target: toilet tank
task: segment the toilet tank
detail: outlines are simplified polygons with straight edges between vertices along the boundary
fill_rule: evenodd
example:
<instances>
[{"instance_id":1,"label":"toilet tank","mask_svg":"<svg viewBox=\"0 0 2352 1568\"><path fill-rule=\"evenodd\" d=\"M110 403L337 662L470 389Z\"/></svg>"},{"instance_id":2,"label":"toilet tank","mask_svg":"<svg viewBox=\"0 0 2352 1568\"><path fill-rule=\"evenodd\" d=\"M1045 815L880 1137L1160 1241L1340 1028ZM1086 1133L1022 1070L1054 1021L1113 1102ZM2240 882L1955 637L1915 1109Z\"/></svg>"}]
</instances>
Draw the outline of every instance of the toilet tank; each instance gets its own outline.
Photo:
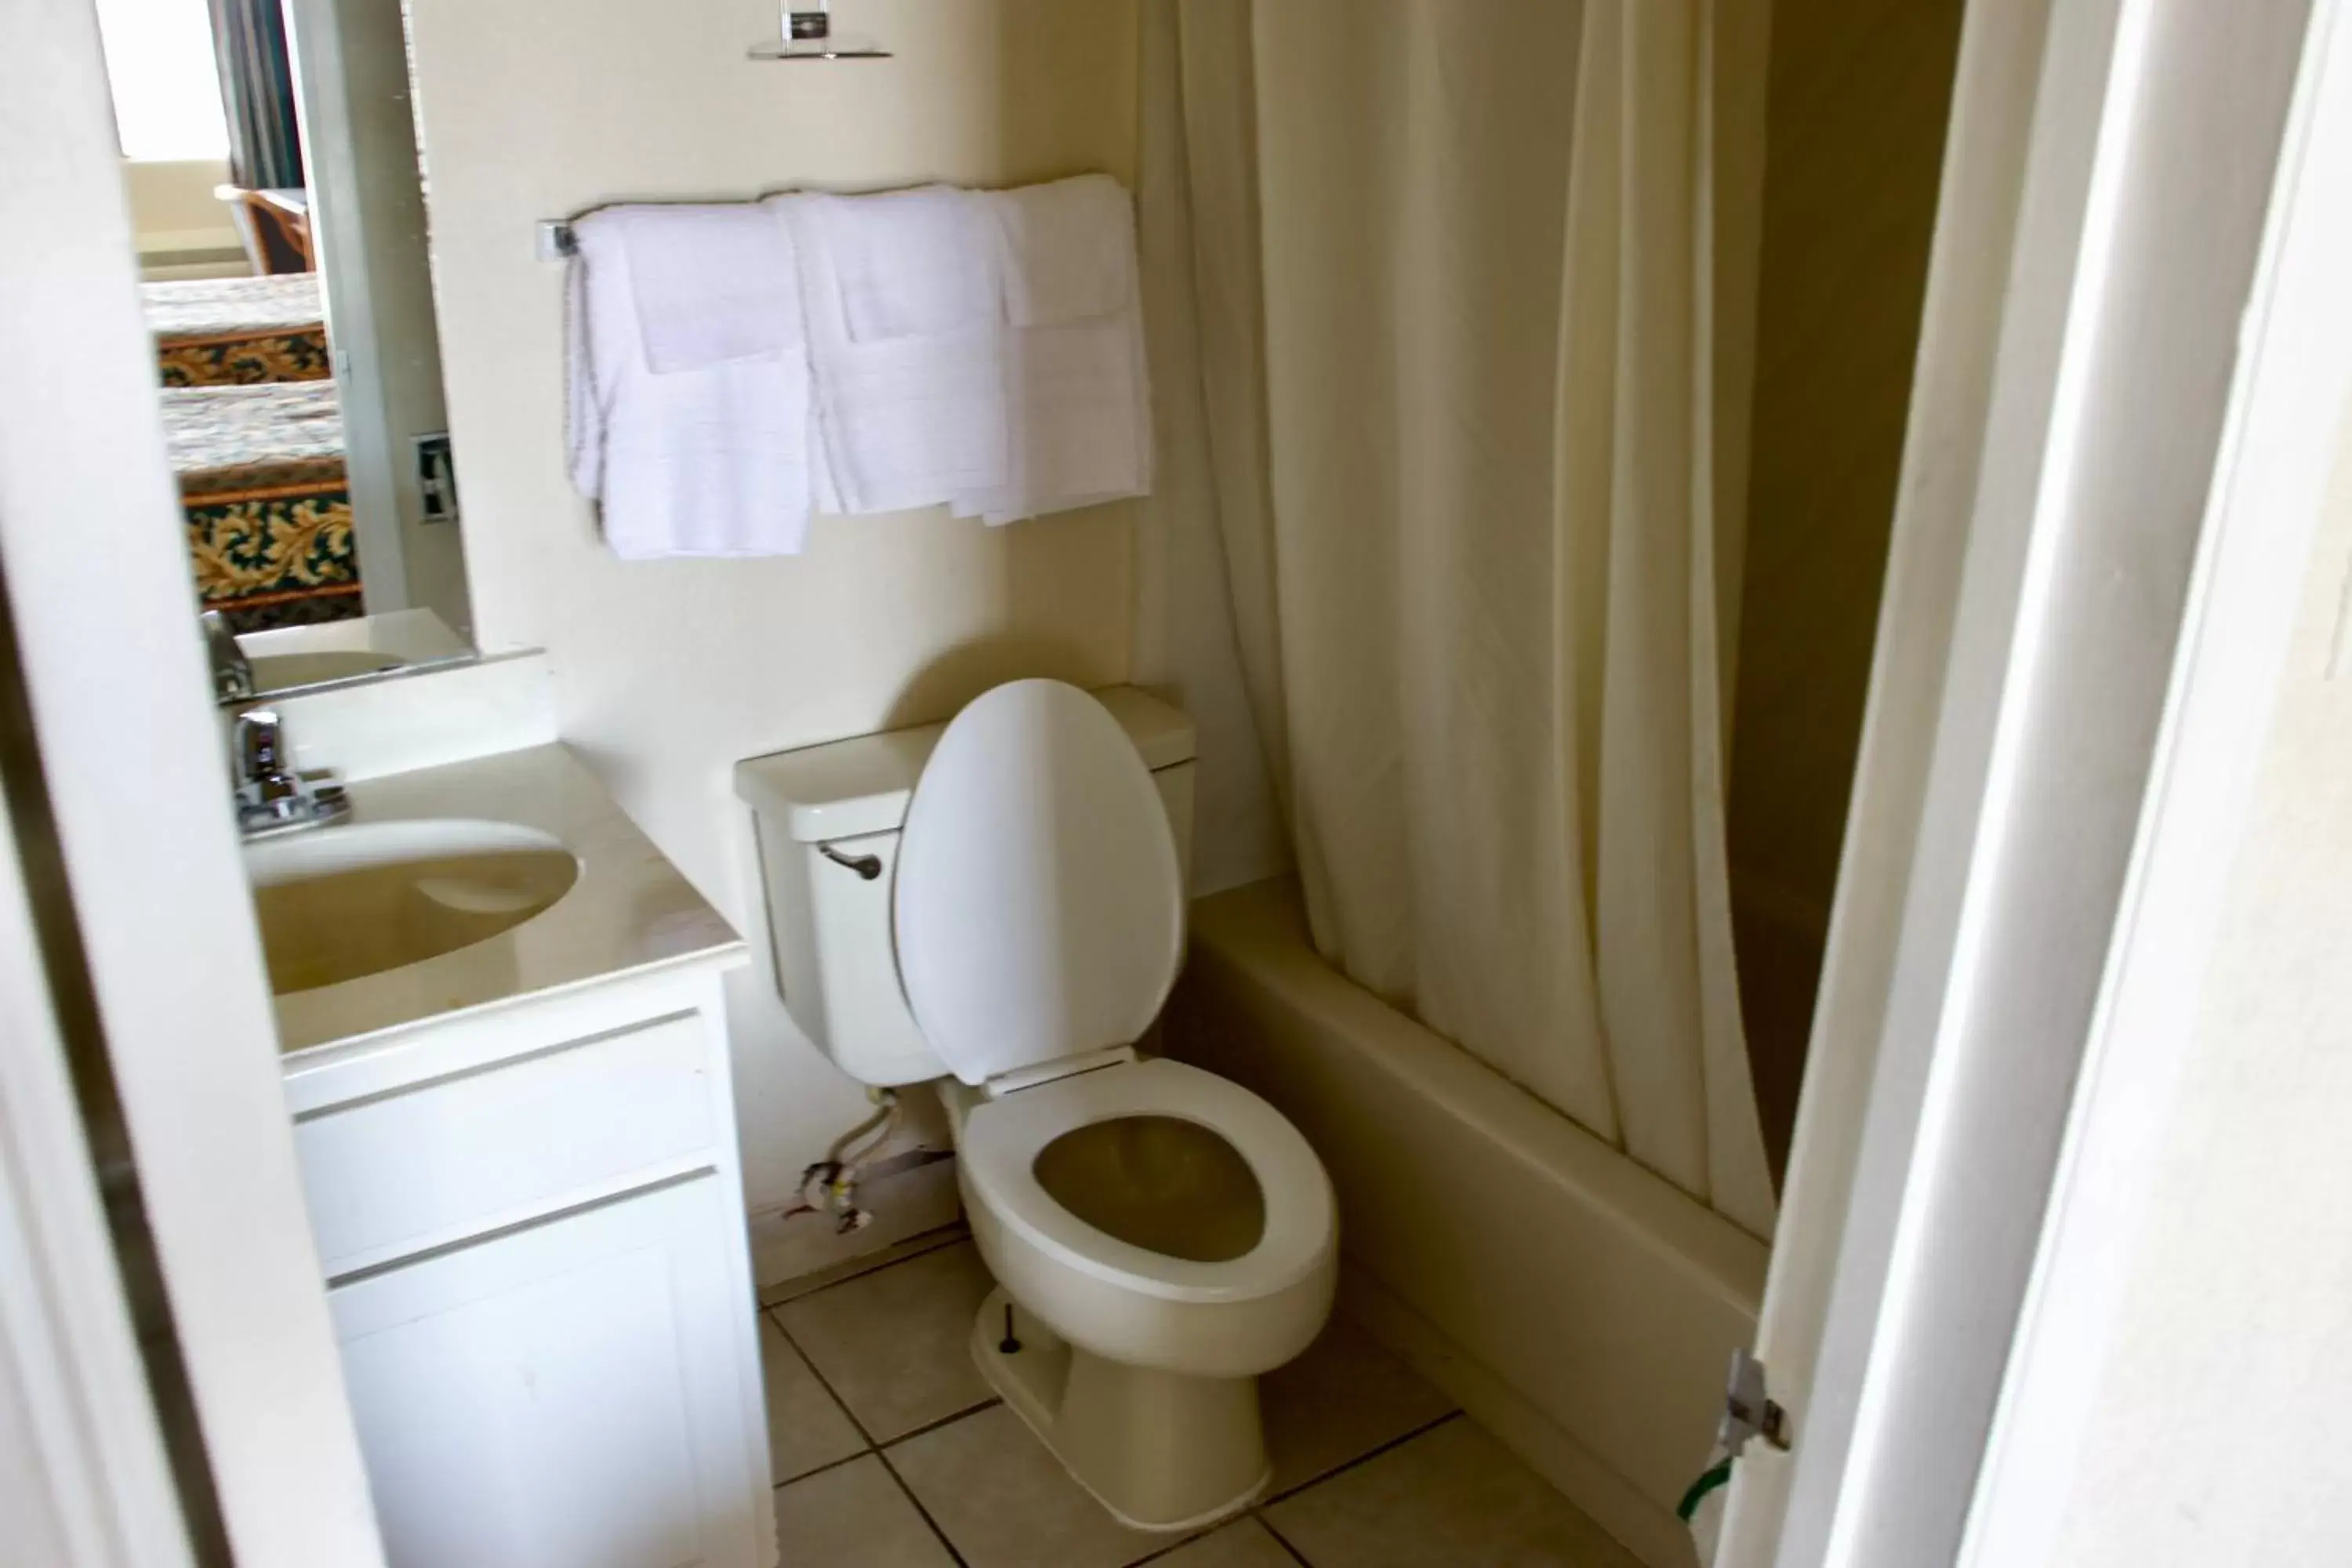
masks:
<instances>
[{"instance_id":1,"label":"toilet tank","mask_svg":"<svg viewBox=\"0 0 2352 1568\"><path fill-rule=\"evenodd\" d=\"M870 1085L900 1085L947 1077L949 1069L929 1047L906 1005L894 954L891 891L900 830L913 789L945 724L940 721L744 760L736 765L736 792L753 811L775 971L785 1005L798 1027L851 1078ZM1182 866L1190 876L1195 738L1192 721L1182 711L1132 687L1116 685L1091 693L1123 726L1160 789Z\"/></svg>"}]
</instances>

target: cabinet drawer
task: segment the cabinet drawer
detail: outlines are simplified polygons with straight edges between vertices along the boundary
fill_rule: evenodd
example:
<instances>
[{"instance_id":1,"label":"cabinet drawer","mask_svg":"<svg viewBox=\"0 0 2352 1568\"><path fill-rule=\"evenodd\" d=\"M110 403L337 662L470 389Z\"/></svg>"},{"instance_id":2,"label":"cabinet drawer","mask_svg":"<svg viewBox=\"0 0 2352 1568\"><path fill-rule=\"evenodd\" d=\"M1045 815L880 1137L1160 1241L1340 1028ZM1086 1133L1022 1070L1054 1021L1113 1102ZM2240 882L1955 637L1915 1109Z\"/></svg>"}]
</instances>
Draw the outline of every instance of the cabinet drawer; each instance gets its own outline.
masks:
<instances>
[{"instance_id":1,"label":"cabinet drawer","mask_svg":"<svg viewBox=\"0 0 2352 1568\"><path fill-rule=\"evenodd\" d=\"M330 1276L496 1225L511 1224L577 1195L596 1195L634 1173L677 1163L719 1142L706 1030L699 1014L688 1014L299 1118L294 1129L314 1238Z\"/></svg>"}]
</instances>

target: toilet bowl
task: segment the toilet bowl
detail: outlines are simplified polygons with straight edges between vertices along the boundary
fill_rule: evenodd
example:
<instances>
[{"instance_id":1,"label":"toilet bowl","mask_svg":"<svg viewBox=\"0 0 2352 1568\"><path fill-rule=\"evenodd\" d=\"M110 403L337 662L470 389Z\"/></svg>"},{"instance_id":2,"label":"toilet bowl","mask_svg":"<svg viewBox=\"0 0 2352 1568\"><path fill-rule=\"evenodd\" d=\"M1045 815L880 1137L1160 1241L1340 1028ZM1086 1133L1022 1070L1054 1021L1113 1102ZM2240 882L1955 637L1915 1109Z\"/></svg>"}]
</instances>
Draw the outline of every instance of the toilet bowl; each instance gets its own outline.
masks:
<instances>
[{"instance_id":1,"label":"toilet bowl","mask_svg":"<svg viewBox=\"0 0 2352 1568\"><path fill-rule=\"evenodd\" d=\"M1201 1376L1255 1376L1295 1357L1320 1329L1330 1302L1336 1236L1332 1191L1319 1162L1297 1130L1265 1100L1227 1079L1171 1060L1133 1060L971 1106L957 1120L962 1190L992 1274L1060 1336L1091 1353L1125 1363Z\"/></svg>"},{"instance_id":2,"label":"toilet bowl","mask_svg":"<svg viewBox=\"0 0 2352 1568\"><path fill-rule=\"evenodd\" d=\"M785 1001L812 1039L850 1074L874 1085L936 1081L950 1112L966 1215L997 1287L974 1321L971 1348L983 1375L1075 1477L1127 1525L1154 1531L1194 1529L1248 1506L1269 1479L1255 1380L1305 1350L1328 1316L1337 1273L1336 1212L1329 1179L1304 1137L1272 1106L1229 1079L1139 1052L1184 957L1184 883L1178 834L1189 829L1192 729L1181 715L1137 691L1095 696L1054 680L1020 680L984 693L949 723L746 762L738 786L758 810Z\"/></svg>"},{"instance_id":3,"label":"toilet bowl","mask_svg":"<svg viewBox=\"0 0 2352 1568\"><path fill-rule=\"evenodd\" d=\"M1303 1352L1328 1318L1337 1273L1335 1212L1329 1180L1306 1140L1268 1103L1228 1079L1170 1060L1125 1060L992 1100L953 1096L961 1182L974 1237L1000 1289L981 1309L971 1347L984 1378L1106 1508L1133 1528L1178 1531L1208 1523L1255 1500L1268 1480L1255 1380Z\"/></svg>"}]
</instances>

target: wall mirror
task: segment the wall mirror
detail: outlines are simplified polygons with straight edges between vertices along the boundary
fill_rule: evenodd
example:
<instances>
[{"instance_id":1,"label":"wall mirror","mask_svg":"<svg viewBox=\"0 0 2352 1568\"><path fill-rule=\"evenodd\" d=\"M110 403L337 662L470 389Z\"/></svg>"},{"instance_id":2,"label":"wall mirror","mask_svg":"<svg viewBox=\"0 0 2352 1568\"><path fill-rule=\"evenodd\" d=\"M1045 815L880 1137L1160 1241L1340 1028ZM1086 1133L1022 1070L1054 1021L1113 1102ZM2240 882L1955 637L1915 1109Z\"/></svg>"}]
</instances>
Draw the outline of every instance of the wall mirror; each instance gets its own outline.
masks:
<instances>
[{"instance_id":1,"label":"wall mirror","mask_svg":"<svg viewBox=\"0 0 2352 1568\"><path fill-rule=\"evenodd\" d=\"M155 342L157 392L186 536L194 613L203 616L217 698L226 703L331 682L377 679L471 656L457 460L446 436L421 166L401 0L97 0L145 312Z\"/></svg>"}]
</instances>

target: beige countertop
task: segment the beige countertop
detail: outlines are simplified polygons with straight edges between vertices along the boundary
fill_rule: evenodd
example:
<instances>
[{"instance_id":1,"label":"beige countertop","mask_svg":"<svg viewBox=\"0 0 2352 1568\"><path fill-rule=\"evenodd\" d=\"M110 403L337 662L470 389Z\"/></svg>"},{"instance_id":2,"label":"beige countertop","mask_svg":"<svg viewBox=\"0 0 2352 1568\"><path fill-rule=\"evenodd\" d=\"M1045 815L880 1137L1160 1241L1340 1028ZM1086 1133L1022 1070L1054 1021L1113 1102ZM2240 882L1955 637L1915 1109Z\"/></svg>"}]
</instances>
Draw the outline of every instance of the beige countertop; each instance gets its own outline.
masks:
<instances>
[{"instance_id":1,"label":"beige countertop","mask_svg":"<svg viewBox=\"0 0 2352 1568\"><path fill-rule=\"evenodd\" d=\"M578 879L545 911L488 940L401 968L277 998L281 1050L290 1058L459 1015L501 1008L633 974L707 963L730 966L744 961L744 944L724 918L695 890L565 747L555 743L365 780L350 786L353 824L451 818L511 823L550 834L569 848L580 862Z\"/></svg>"}]
</instances>

